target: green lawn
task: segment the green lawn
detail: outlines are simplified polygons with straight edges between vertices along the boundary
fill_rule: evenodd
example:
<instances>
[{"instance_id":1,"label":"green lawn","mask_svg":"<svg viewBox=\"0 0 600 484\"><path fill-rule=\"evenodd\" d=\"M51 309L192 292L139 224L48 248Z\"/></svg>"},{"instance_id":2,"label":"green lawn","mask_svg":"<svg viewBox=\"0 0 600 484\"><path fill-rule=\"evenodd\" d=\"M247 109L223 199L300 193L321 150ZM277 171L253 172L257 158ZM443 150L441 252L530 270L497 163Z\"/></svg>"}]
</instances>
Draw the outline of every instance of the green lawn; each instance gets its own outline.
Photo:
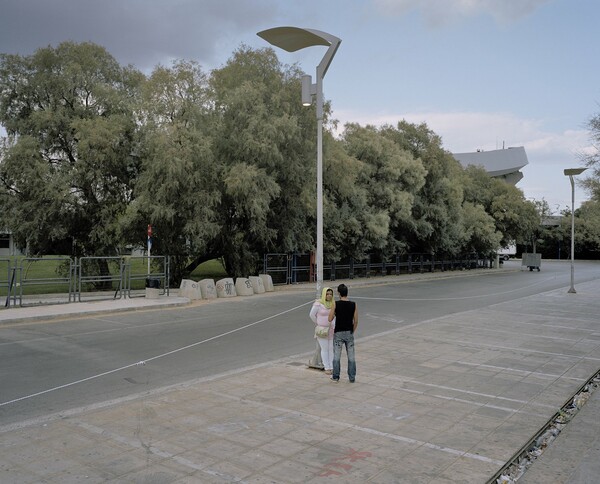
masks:
<instances>
[{"instance_id":1,"label":"green lawn","mask_svg":"<svg viewBox=\"0 0 600 484\"><path fill-rule=\"evenodd\" d=\"M12 268L17 267L14 282L18 284L19 281L26 281L24 288L24 294L61 293L69 292L68 276L70 259L66 257L46 257L39 259L31 259L20 256L12 256L14 257L0 258L0 296L6 296L13 275ZM17 293L20 291L17 286Z\"/></svg>"},{"instance_id":2,"label":"green lawn","mask_svg":"<svg viewBox=\"0 0 600 484\"><path fill-rule=\"evenodd\" d=\"M190 278L194 280L199 281L203 279L214 279L215 281L223 278L228 277L228 275L223 266L221 260L215 259L203 263L197 266L195 270L190 274Z\"/></svg>"},{"instance_id":3,"label":"green lawn","mask_svg":"<svg viewBox=\"0 0 600 484\"><path fill-rule=\"evenodd\" d=\"M49 256L37 259L20 256L12 257L0 257L0 296L6 296L12 274L12 268L17 266L17 275L15 281L23 281L23 295L69 293L68 275L71 260L69 257ZM190 274L190 278L198 281L207 278L217 280L228 276L220 260L212 260L201 264ZM143 289L147 272L147 259L143 257L128 257L128 261L132 279L132 289ZM118 258L107 260L108 272L103 275L107 280L105 290L117 290L119 286L119 275L120 267ZM100 272L97 267L88 266L96 262L83 259L83 274L96 274ZM90 283L82 283L82 292L92 291L98 288ZM162 268L157 268L153 265L151 269L152 273L162 273ZM154 265L161 259L153 260ZM21 289L17 287L17 293Z\"/></svg>"}]
</instances>

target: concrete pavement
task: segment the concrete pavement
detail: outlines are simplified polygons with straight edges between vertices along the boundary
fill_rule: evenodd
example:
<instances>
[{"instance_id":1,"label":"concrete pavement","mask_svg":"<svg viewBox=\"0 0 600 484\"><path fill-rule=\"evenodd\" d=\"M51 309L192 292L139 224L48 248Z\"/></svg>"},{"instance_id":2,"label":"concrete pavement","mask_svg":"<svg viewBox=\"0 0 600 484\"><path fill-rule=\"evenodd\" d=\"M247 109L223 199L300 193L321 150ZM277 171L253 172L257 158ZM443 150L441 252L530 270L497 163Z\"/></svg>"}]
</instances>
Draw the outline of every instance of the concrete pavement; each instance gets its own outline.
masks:
<instances>
[{"instance_id":1,"label":"concrete pavement","mask_svg":"<svg viewBox=\"0 0 600 484\"><path fill-rule=\"evenodd\" d=\"M59 304L35 305L20 307L11 307L0 310L0 325L8 323L75 317L106 312L121 312L165 308L186 305L190 303L190 299L176 296L162 296L156 299L152 299L143 297L97 300Z\"/></svg>"},{"instance_id":2,"label":"concrete pavement","mask_svg":"<svg viewBox=\"0 0 600 484\"><path fill-rule=\"evenodd\" d=\"M600 280L578 284L575 296L561 289L513 301L409 325L366 339L357 334L357 381L349 384L342 359L342 382L334 385L323 372L306 369L307 353L167 388L0 428L0 483L79 483L83 482L198 483L246 482L251 483L339 482L406 483L486 483L600 367L600 330L598 326ZM600 415L600 393L592 393L590 400L522 478L521 482L596 482L600 453L596 431ZM25 311L21 309L0 310L0 319L8 311Z\"/></svg>"}]
</instances>

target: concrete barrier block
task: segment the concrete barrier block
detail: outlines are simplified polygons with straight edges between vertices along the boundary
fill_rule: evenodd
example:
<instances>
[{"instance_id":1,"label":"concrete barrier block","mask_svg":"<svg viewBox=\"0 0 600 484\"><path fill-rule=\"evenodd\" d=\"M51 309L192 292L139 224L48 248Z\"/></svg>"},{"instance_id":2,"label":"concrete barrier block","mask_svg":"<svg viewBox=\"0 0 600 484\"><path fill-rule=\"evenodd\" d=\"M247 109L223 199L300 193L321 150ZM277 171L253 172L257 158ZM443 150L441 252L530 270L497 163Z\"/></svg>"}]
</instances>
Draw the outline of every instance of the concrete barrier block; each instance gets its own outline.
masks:
<instances>
[{"instance_id":1,"label":"concrete barrier block","mask_svg":"<svg viewBox=\"0 0 600 484\"><path fill-rule=\"evenodd\" d=\"M236 287L234 283L233 278L224 278L216 282L217 297L224 298L233 297L237 296Z\"/></svg>"},{"instance_id":2,"label":"concrete barrier block","mask_svg":"<svg viewBox=\"0 0 600 484\"><path fill-rule=\"evenodd\" d=\"M266 292L272 292L274 291L274 287L271 276L267 274L260 274L259 276L261 279Z\"/></svg>"},{"instance_id":3,"label":"concrete barrier block","mask_svg":"<svg viewBox=\"0 0 600 484\"><path fill-rule=\"evenodd\" d=\"M183 279L181 282L178 296L187 298L191 300L198 300L202 298L200 289L199 284L195 281L187 279Z\"/></svg>"},{"instance_id":4,"label":"concrete barrier block","mask_svg":"<svg viewBox=\"0 0 600 484\"><path fill-rule=\"evenodd\" d=\"M146 289L145 287L145 297L148 299L158 299L160 295L160 289L147 287Z\"/></svg>"},{"instance_id":5,"label":"concrete barrier block","mask_svg":"<svg viewBox=\"0 0 600 484\"><path fill-rule=\"evenodd\" d=\"M236 291L239 296L249 296L254 295L254 290L252 284L248 278L240 277L236 279L235 287Z\"/></svg>"},{"instance_id":6,"label":"concrete barrier block","mask_svg":"<svg viewBox=\"0 0 600 484\"><path fill-rule=\"evenodd\" d=\"M204 279L198 282L200 290L202 299L215 299L218 297L216 288L215 283L213 279Z\"/></svg>"},{"instance_id":7,"label":"concrete barrier block","mask_svg":"<svg viewBox=\"0 0 600 484\"><path fill-rule=\"evenodd\" d=\"M249 276L248 278L252 285L253 290L255 294L261 294L265 293L265 288L262 279L258 276Z\"/></svg>"}]
</instances>

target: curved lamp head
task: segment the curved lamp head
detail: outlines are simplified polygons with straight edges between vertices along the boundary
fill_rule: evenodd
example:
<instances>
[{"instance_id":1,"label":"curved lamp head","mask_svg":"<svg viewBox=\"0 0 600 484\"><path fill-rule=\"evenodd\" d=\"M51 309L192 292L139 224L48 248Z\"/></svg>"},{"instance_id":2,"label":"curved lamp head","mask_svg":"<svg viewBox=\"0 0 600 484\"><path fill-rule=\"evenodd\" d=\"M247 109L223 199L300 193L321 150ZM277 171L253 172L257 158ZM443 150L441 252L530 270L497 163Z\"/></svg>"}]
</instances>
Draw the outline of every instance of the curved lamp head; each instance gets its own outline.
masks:
<instances>
[{"instance_id":1,"label":"curved lamp head","mask_svg":"<svg viewBox=\"0 0 600 484\"><path fill-rule=\"evenodd\" d=\"M325 46L329 48L317 67L317 80L316 84L312 84L312 80L310 76L306 75L302 77L302 103L305 107L311 105L313 97L316 97L317 103L316 111L318 120L323 118L323 106L322 81L337 50L341 42L341 39L325 32L313 29L286 26L268 29L257 33L257 35L273 45L289 52L293 52L307 47L318 46Z\"/></svg>"},{"instance_id":2,"label":"curved lamp head","mask_svg":"<svg viewBox=\"0 0 600 484\"><path fill-rule=\"evenodd\" d=\"M286 26L267 29L256 34L273 45L289 52L293 52L307 47L318 46L325 46L329 48L317 68L317 77L322 79L325 75L332 60L342 40L328 33L317 30Z\"/></svg>"},{"instance_id":3,"label":"curved lamp head","mask_svg":"<svg viewBox=\"0 0 600 484\"><path fill-rule=\"evenodd\" d=\"M341 40L327 33L317 30L286 26L287 27L278 27L265 30L256 34L273 45L289 52L293 52L308 47L321 45L327 47Z\"/></svg>"},{"instance_id":4,"label":"curved lamp head","mask_svg":"<svg viewBox=\"0 0 600 484\"><path fill-rule=\"evenodd\" d=\"M575 176L580 174L584 171L588 169L586 168L570 168L568 169L564 169L564 175L567 176Z\"/></svg>"}]
</instances>

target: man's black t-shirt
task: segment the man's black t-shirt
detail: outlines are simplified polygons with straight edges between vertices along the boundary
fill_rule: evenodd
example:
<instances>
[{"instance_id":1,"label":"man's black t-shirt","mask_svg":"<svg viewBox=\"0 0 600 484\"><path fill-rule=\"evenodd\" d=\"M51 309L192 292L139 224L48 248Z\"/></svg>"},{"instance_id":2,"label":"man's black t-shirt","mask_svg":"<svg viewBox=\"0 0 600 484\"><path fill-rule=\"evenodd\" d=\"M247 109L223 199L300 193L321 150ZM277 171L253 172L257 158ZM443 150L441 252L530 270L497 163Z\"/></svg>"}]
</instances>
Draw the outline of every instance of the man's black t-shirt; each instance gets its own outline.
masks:
<instances>
[{"instance_id":1,"label":"man's black t-shirt","mask_svg":"<svg viewBox=\"0 0 600 484\"><path fill-rule=\"evenodd\" d=\"M353 328L354 324L353 322L356 305L353 301L344 300L336 301L335 312L336 319L335 326L335 332L349 331L353 333Z\"/></svg>"}]
</instances>

